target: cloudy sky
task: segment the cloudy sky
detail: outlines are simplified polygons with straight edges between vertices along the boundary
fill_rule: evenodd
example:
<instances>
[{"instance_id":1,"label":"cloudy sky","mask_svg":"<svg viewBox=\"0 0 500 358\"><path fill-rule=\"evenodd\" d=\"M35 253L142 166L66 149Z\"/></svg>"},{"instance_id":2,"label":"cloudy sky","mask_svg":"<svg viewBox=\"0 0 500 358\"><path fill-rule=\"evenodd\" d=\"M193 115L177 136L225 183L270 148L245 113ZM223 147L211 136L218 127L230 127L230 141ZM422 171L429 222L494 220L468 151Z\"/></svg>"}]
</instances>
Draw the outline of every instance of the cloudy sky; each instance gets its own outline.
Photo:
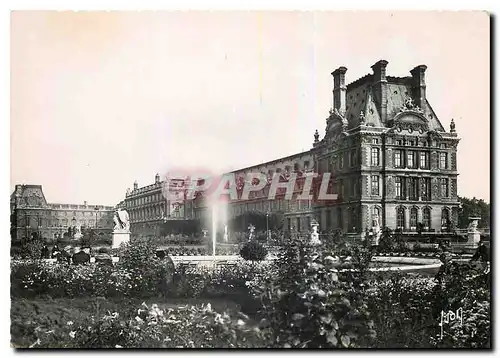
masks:
<instances>
[{"instance_id":1,"label":"cloudy sky","mask_svg":"<svg viewBox=\"0 0 500 358\"><path fill-rule=\"evenodd\" d=\"M173 167L202 167L218 171L248 166L310 149L315 128L324 134L326 117L332 101L332 70L342 65L347 67L347 82L371 72L370 66L381 58L388 61L388 75L406 77L413 66L427 64L427 97L446 129L454 117L461 140L459 147L459 195L490 199L490 126L489 17L485 12L156 12L13 12L11 18L11 190L16 183L41 184L48 202L116 204L136 179L141 186L153 183L155 173L164 173Z\"/></svg>"}]
</instances>

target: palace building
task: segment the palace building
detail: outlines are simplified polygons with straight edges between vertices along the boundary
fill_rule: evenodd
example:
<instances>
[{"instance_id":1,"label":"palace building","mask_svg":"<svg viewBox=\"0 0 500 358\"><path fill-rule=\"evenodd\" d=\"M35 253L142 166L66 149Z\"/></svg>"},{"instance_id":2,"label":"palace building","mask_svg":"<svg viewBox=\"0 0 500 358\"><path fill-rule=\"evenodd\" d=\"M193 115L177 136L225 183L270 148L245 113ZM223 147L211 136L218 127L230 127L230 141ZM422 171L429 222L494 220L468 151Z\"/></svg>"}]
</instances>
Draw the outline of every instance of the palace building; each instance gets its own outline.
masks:
<instances>
[{"instance_id":1,"label":"palace building","mask_svg":"<svg viewBox=\"0 0 500 358\"><path fill-rule=\"evenodd\" d=\"M184 188L186 181L182 178L169 178L169 188L165 188L166 182L160 180L160 175L156 174L154 183L140 188L136 180L134 183L133 190L127 189L124 201L119 205L129 212L132 234L143 235L153 235L157 236L161 234L161 227L166 221L173 220L180 220L193 219L194 215L192 203L184 201L184 190L178 195L178 199L167 197L164 191L167 189L174 193L177 190L173 187Z\"/></svg>"},{"instance_id":2,"label":"palace building","mask_svg":"<svg viewBox=\"0 0 500 358\"><path fill-rule=\"evenodd\" d=\"M111 206L97 205L91 205L86 202L82 205L76 204L57 204L47 203L41 185L21 185L19 184L15 186L15 190L11 195L10 201L11 211L11 236L13 240L19 240L23 238L33 238L37 237L49 239L56 239L63 236L67 232L69 227L91 228L96 231L99 236L111 235L114 224L113 220L115 208Z\"/></svg>"},{"instance_id":3,"label":"palace building","mask_svg":"<svg viewBox=\"0 0 500 358\"><path fill-rule=\"evenodd\" d=\"M229 201L228 220L246 212L281 213L285 218L285 230L309 231L311 221L316 220L323 231L337 230L362 236L378 222L380 226L407 232L416 232L419 225L425 231L436 232L449 231L457 223L459 206L457 191L457 146L459 141L452 118L449 132L444 128L426 97L426 65L415 66L407 77L393 77L386 74L388 62L381 60L373 65L371 73L351 83L346 83L347 68L341 66L333 72L333 107L329 111L323 136L316 130L311 150L234 171L239 196L248 173L263 172L269 179L278 174L285 182L292 172L297 174L293 197L285 200L283 191L278 190L278 197L268 200L270 182L260 191L250 193L248 200ZM157 233L163 219L199 219L210 223L210 211L202 196L188 201L181 195L176 205L162 197L162 183L158 174L154 184L139 189L136 182L133 191L127 190L125 205L132 217L132 230L140 228L141 232ZM328 192L338 194L337 201L297 200L304 186L305 176L307 172L331 173ZM317 193L318 185L314 184L313 191Z\"/></svg>"}]
</instances>

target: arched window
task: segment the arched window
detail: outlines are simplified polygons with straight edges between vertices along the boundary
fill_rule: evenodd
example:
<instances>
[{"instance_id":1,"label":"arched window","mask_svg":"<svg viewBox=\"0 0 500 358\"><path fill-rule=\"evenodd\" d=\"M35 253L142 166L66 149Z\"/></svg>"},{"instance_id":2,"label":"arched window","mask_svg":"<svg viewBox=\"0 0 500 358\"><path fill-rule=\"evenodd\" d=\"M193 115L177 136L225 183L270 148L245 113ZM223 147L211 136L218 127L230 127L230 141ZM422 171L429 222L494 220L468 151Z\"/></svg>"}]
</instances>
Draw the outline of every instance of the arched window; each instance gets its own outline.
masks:
<instances>
[{"instance_id":1,"label":"arched window","mask_svg":"<svg viewBox=\"0 0 500 358\"><path fill-rule=\"evenodd\" d=\"M430 209L428 208L424 208L423 211L423 216L422 221L424 228L429 229L431 228L431 218Z\"/></svg>"},{"instance_id":2,"label":"arched window","mask_svg":"<svg viewBox=\"0 0 500 358\"><path fill-rule=\"evenodd\" d=\"M415 230L417 225L417 208L411 208L410 213L410 228L413 230Z\"/></svg>"},{"instance_id":3,"label":"arched window","mask_svg":"<svg viewBox=\"0 0 500 358\"><path fill-rule=\"evenodd\" d=\"M404 208L402 207L398 207L396 211L396 219L397 223L396 224L397 228L403 229L405 225L405 215Z\"/></svg>"},{"instance_id":4,"label":"arched window","mask_svg":"<svg viewBox=\"0 0 500 358\"><path fill-rule=\"evenodd\" d=\"M441 221L441 225L442 231L446 231L449 230L450 223L450 219L449 210L445 208L442 209Z\"/></svg>"}]
</instances>

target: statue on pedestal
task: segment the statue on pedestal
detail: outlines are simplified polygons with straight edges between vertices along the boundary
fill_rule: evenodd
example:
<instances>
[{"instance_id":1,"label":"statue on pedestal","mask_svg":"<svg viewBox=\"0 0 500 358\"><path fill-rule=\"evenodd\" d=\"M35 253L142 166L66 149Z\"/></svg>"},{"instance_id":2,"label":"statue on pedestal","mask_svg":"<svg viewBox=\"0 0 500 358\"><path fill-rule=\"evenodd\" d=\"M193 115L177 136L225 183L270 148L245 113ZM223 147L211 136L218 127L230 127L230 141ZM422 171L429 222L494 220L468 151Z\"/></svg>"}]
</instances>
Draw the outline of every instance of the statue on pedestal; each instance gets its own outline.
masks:
<instances>
[{"instance_id":1,"label":"statue on pedestal","mask_svg":"<svg viewBox=\"0 0 500 358\"><path fill-rule=\"evenodd\" d=\"M122 209L119 209L115 211L114 222L115 224L113 232L130 232L130 223L129 216L128 212Z\"/></svg>"},{"instance_id":2,"label":"statue on pedestal","mask_svg":"<svg viewBox=\"0 0 500 358\"><path fill-rule=\"evenodd\" d=\"M480 240L480 233L478 229L477 230L479 219L480 221L480 217L469 217L470 222L468 228L468 244L470 244L476 246L479 244Z\"/></svg>"},{"instance_id":3,"label":"statue on pedestal","mask_svg":"<svg viewBox=\"0 0 500 358\"><path fill-rule=\"evenodd\" d=\"M115 225L113 231L112 244L112 248L118 248L123 243L128 243L130 240L130 221L128 212L122 209L119 209L115 211L114 221Z\"/></svg>"},{"instance_id":4,"label":"statue on pedestal","mask_svg":"<svg viewBox=\"0 0 500 358\"><path fill-rule=\"evenodd\" d=\"M73 234L74 239L78 240L79 239L83 236L81 232L81 227L82 226L78 225L76 227L75 225L74 236Z\"/></svg>"},{"instance_id":5,"label":"statue on pedestal","mask_svg":"<svg viewBox=\"0 0 500 358\"><path fill-rule=\"evenodd\" d=\"M382 232L379 222L379 216L376 214L374 214L372 218L372 230L373 234L372 239L372 245L377 246L379 245L379 240L381 236Z\"/></svg>"},{"instance_id":6,"label":"statue on pedestal","mask_svg":"<svg viewBox=\"0 0 500 358\"><path fill-rule=\"evenodd\" d=\"M319 224L317 221L313 220L311 224L312 232L310 237L311 239L310 244L313 245L319 245L322 243L319 238L319 235L318 230Z\"/></svg>"},{"instance_id":7,"label":"statue on pedestal","mask_svg":"<svg viewBox=\"0 0 500 358\"><path fill-rule=\"evenodd\" d=\"M250 232L249 235L249 241L253 239L255 235L254 233L255 229L255 226L251 224L250 224L248 228Z\"/></svg>"}]
</instances>

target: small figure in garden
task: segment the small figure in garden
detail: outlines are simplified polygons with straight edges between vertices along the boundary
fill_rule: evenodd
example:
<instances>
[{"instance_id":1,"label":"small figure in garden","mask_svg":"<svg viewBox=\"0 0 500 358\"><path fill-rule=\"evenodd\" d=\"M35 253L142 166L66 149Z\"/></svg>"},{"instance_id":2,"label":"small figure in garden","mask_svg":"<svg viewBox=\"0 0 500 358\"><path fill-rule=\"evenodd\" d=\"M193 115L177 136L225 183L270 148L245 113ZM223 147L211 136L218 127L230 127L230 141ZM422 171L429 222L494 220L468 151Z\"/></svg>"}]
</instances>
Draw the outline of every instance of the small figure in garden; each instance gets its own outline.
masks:
<instances>
[{"instance_id":1,"label":"small figure in garden","mask_svg":"<svg viewBox=\"0 0 500 358\"><path fill-rule=\"evenodd\" d=\"M56 243L52 249L51 258L54 259L59 259L57 258L61 256L61 251Z\"/></svg>"},{"instance_id":2,"label":"small figure in garden","mask_svg":"<svg viewBox=\"0 0 500 358\"><path fill-rule=\"evenodd\" d=\"M60 256L58 257L58 261L65 262L69 264L71 264L71 256L72 258L71 250L72 250L71 246L66 246L62 251Z\"/></svg>"},{"instance_id":3,"label":"small figure in garden","mask_svg":"<svg viewBox=\"0 0 500 358\"><path fill-rule=\"evenodd\" d=\"M44 245L41 251L41 258L44 259L48 259L50 255L49 254L49 250L47 246L48 245Z\"/></svg>"}]
</instances>

